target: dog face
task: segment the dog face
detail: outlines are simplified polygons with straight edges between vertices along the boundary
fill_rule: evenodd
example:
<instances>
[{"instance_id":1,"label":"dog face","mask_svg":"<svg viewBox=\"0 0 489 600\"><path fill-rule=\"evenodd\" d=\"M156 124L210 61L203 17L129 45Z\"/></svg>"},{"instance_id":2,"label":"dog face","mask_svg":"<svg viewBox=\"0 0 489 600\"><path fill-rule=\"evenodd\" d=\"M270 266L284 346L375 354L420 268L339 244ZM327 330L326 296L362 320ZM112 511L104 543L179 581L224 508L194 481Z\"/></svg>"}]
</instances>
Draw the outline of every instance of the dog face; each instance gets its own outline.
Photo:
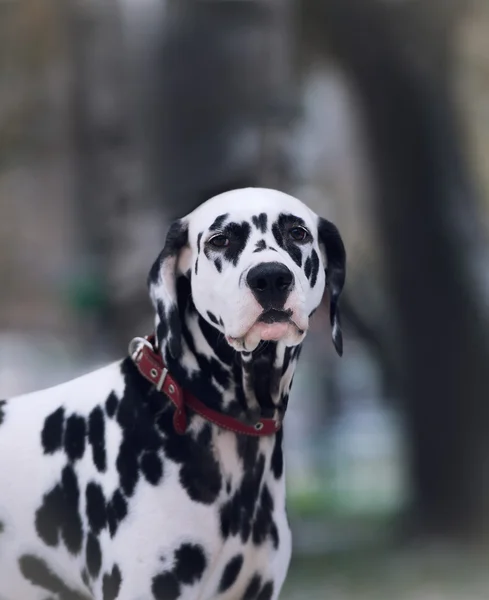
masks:
<instances>
[{"instance_id":1,"label":"dog face","mask_svg":"<svg viewBox=\"0 0 489 600\"><path fill-rule=\"evenodd\" d=\"M340 236L334 224L319 217L300 201L286 194L269 189L249 188L224 193L211 199L171 226L164 249L153 266L149 278L150 293L157 312L158 326L163 329L160 337L165 338L174 357L181 351L179 316L176 295L176 278L182 275L190 278L193 303L201 317L222 333L229 344L237 351L253 351L262 340L283 341L288 347L301 343L308 329L310 316L319 305L326 285L329 289L334 343L338 352L342 352L341 330L337 305L345 278L345 250Z\"/></svg>"}]
</instances>

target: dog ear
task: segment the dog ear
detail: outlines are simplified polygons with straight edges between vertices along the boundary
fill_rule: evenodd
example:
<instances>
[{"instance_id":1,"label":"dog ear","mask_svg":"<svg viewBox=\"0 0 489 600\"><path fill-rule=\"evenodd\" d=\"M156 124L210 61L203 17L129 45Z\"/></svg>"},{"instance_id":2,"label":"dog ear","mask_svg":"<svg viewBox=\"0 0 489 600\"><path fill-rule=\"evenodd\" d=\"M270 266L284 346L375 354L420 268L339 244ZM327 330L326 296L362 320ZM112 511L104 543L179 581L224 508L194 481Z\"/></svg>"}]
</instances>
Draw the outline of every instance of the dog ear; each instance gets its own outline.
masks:
<instances>
[{"instance_id":1,"label":"dog ear","mask_svg":"<svg viewBox=\"0 0 489 600\"><path fill-rule=\"evenodd\" d=\"M332 329L332 338L334 346L339 356L343 355L343 339L341 325L339 306L339 298L345 282L346 270L346 251L340 234L336 226L326 219L319 217L318 224L319 243L325 255L327 264L326 271L326 285L328 289L330 302L330 321Z\"/></svg>"},{"instance_id":2,"label":"dog ear","mask_svg":"<svg viewBox=\"0 0 489 600\"><path fill-rule=\"evenodd\" d=\"M177 295L177 277L185 271L182 262L184 251L188 246L188 225L184 218L171 223L163 249L152 266L147 281L151 300L156 312L156 335L158 346L164 358L167 350L173 359L178 359L182 352L182 334Z\"/></svg>"}]
</instances>

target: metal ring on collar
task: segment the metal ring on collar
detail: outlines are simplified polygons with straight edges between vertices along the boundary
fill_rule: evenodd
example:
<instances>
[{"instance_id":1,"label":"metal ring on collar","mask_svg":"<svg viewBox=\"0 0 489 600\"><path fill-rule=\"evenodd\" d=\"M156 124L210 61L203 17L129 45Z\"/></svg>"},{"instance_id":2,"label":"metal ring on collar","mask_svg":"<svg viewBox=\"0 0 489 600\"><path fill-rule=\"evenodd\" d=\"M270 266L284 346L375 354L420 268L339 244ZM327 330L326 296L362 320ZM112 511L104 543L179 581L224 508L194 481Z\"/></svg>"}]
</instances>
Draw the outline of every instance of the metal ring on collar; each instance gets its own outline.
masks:
<instances>
[{"instance_id":1,"label":"metal ring on collar","mask_svg":"<svg viewBox=\"0 0 489 600\"><path fill-rule=\"evenodd\" d=\"M145 338L141 337L134 337L130 342L128 346L128 350L129 354L133 360L137 360L137 356L140 351L142 346L145 346L153 350L151 343Z\"/></svg>"}]
</instances>

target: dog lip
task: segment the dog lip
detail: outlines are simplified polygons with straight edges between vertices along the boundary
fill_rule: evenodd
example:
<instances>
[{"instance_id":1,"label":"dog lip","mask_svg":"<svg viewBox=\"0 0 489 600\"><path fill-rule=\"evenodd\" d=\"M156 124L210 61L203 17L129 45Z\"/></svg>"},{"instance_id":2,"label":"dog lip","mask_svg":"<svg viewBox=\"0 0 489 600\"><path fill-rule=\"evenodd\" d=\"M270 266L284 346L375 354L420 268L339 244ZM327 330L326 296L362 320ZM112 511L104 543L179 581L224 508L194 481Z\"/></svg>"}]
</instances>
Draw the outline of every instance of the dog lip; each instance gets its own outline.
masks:
<instances>
[{"instance_id":1,"label":"dog lip","mask_svg":"<svg viewBox=\"0 0 489 600\"><path fill-rule=\"evenodd\" d=\"M292 312L290 309L286 310L280 310L271 308L265 311L261 314L257 320L257 322L260 322L268 324L287 322L291 321Z\"/></svg>"}]
</instances>

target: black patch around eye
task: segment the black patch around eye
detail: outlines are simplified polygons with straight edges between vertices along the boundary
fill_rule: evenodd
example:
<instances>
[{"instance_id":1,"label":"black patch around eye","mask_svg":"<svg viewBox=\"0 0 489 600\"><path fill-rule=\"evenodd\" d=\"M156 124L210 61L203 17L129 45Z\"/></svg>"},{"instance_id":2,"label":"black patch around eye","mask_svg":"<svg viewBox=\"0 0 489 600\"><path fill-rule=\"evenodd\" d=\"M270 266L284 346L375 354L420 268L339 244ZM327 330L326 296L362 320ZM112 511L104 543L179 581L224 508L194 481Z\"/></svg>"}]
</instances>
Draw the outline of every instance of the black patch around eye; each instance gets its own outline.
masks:
<instances>
[{"instance_id":1,"label":"black patch around eye","mask_svg":"<svg viewBox=\"0 0 489 600\"><path fill-rule=\"evenodd\" d=\"M218 325L219 323L218 319L216 317L212 312L208 311L207 312L207 316L208 316L210 321L215 324Z\"/></svg>"},{"instance_id":2,"label":"black patch around eye","mask_svg":"<svg viewBox=\"0 0 489 600\"><path fill-rule=\"evenodd\" d=\"M121 572L118 565L114 565L111 573L105 573L103 577L103 583L102 587L103 595L103 600L116 600L119 594L122 580Z\"/></svg>"},{"instance_id":3,"label":"black patch around eye","mask_svg":"<svg viewBox=\"0 0 489 600\"><path fill-rule=\"evenodd\" d=\"M85 450L86 434L86 422L84 417L74 414L69 417L66 422L66 427L64 439L64 445L65 451L71 461L75 461L82 458Z\"/></svg>"},{"instance_id":4,"label":"black patch around eye","mask_svg":"<svg viewBox=\"0 0 489 600\"><path fill-rule=\"evenodd\" d=\"M308 279L310 279L312 268L312 262L310 257L308 257L305 262L304 271L307 278Z\"/></svg>"},{"instance_id":5,"label":"black patch around eye","mask_svg":"<svg viewBox=\"0 0 489 600\"><path fill-rule=\"evenodd\" d=\"M87 536L86 551L86 562L88 570L92 579L97 578L100 572L101 567L102 563L102 555L100 543L99 541L91 531Z\"/></svg>"},{"instance_id":6,"label":"black patch around eye","mask_svg":"<svg viewBox=\"0 0 489 600\"><path fill-rule=\"evenodd\" d=\"M266 244L264 239L260 240L256 243L256 247L254 251L254 253L256 253L262 251L266 249Z\"/></svg>"},{"instance_id":7,"label":"black patch around eye","mask_svg":"<svg viewBox=\"0 0 489 600\"><path fill-rule=\"evenodd\" d=\"M236 266L243 251L247 243L251 233L251 227L249 223L245 221L239 223L229 223L225 229L225 233L230 237L231 241L230 245L225 249L224 258L229 261L235 266Z\"/></svg>"},{"instance_id":8,"label":"black patch around eye","mask_svg":"<svg viewBox=\"0 0 489 600\"><path fill-rule=\"evenodd\" d=\"M51 454L61 449L63 440L64 418L64 409L60 407L46 418L41 435L41 441L43 448L45 454ZM0 423L2 418L1 402L0 405Z\"/></svg>"},{"instance_id":9,"label":"black patch around eye","mask_svg":"<svg viewBox=\"0 0 489 600\"><path fill-rule=\"evenodd\" d=\"M68 600L88 600L88 597L81 593L68 587L63 580L50 569L45 561L34 555L24 554L19 559L19 569L25 579L31 582L34 586L39 587L56 595L56 597Z\"/></svg>"},{"instance_id":10,"label":"black patch around eye","mask_svg":"<svg viewBox=\"0 0 489 600\"><path fill-rule=\"evenodd\" d=\"M179 582L190 586L200 580L206 567L207 561L203 549L200 545L190 544L187 543L180 546L175 553L175 563L174 572L176 577Z\"/></svg>"},{"instance_id":11,"label":"black patch around eye","mask_svg":"<svg viewBox=\"0 0 489 600\"><path fill-rule=\"evenodd\" d=\"M252 221L255 227L261 231L261 233L265 234L267 230L267 223L268 217L266 213L261 213L257 216L252 216Z\"/></svg>"},{"instance_id":12,"label":"black patch around eye","mask_svg":"<svg viewBox=\"0 0 489 600\"><path fill-rule=\"evenodd\" d=\"M95 466L99 472L105 472L106 468L105 430L105 424L104 415L101 407L100 406L93 409L88 418L88 436L89 442L92 448L92 455Z\"/></svg>"},{"instance_id":13,"label":"black patch around eye","mask_svg":"<svg viewBox=\"0 0 489 600\"><path fill-rule=\"evenodd\" d=\"M314 287L316 285L319 268L319 258L317 252L313 248L311 255L312 266L311 277L311 287Z\"/></svg>"},{"instance_id":14,"label":"black patch around eye","mask_svg":"<svg viewBox=\"0 0 489 600\"><path fill-rule=\"evenodd\" d=\"M222 271L222 261L220 258L216 258L214 261L214 264L218 272L221 273Z\"/></svg>"},{"instance_id":15,"label":"black patch around eye","mask_svg":"<svg viewBox=\"0 0 489 600\"><path fill-rule=\"evenodd\" d=\"M222 593L228 590L236 581L242 568L243 564L243 554L236 554L227 564L223 572L219 586L219 593Z\"/></svg>"},{"instance_id":16,"label":"black patch around eye","mask_svg":"<svg viewBox=\"0 0 489 600\"><path fill-rule=\"evenodd\" d=\"M281 213L272 226L272 232L279 247L286 251L291 257L294 262L301 268L302 262L302 253L298 245L291 240L287 234L290 227L297 226L304 226L304 221L298 217Z\"/></svg>"},{"instance_id":17,"label":"black patch around eye","mask_svg":"<svg viewBox=\"0 0 489 600\"><path fill-rule=\"evenodd\" d=\"M210 232L211 231L219 230L222 226L225 220L228 218L229 214L227 213L222 215L221 215L216 218L213 223L209 228Z\"/></svg>"},{"instance_id":18,"label":"black patch around eye","mask_svg":"<svg viewBox=\"0 0 489 600\"><path fill-rule=\"evenodd\" d=\"M111 392L106 401L105 406L106 413L109 418L113 418L116 412L118 405L118 401L117 397L114 392Z\"/></svg>"}]
</instances>

